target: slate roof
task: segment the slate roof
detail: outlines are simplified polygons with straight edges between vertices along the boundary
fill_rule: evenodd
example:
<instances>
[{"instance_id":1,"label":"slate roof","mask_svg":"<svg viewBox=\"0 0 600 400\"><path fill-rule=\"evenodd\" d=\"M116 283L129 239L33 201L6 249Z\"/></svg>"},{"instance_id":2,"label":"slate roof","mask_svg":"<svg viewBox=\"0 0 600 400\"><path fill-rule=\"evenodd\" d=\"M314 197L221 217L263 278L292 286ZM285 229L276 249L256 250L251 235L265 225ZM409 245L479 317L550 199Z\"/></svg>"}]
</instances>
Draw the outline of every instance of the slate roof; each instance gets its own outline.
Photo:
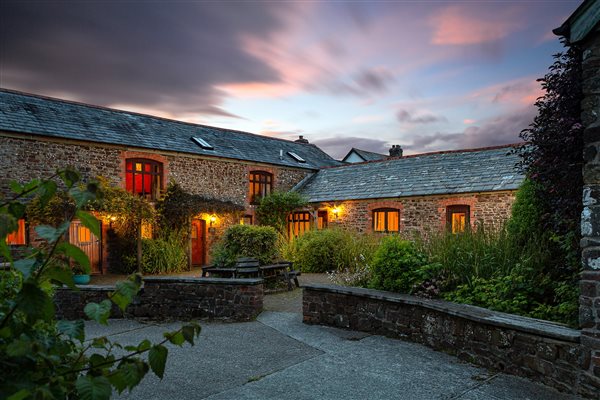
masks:
<instances>
[{"instance_id":1,"label":"slate roof","mask_svg":"<svg viewBox=\"0 0 600 400\"><path fill-rule=\"evenodd\" d=\"M290 141L238 131L183 122L131 112L112 109L18 92L0 88L0 130L52 137L122 145L135 147L179 152L267 163L271 164L316 170L322 167L333 166L341 164L314 145L297 143ZM190 139L195 136L201 138L213 146L213 150L204 149ZM307 162L301 163L286 153L294 152ZM283 159L280 159L280 150L283 150Z\"/></svg>"},{"instance_id":2,"label":"slate roof","mask_svg":"<svg viewBox=\"0 0 600 400\"><path fill-rule=\"evenodd\" d=\"M298 191L308 197L310 202L418 196L510 190L517 189L525 177L516 170L515 166L519 159L517 155L508 153L514 145L500 147L433 153L397 158L386 160L345 165L340 167L324 168L312 176Z\"/></svg>"},{"instance_id":3,"label":"slate roof","mask_svg":"<svg viewBox=\"0 0 600 400\"><path fill-rule=\"evenodd\" d=\"M346 155L343 159L344 162L353 151L355 153L365 161L367 161L382 160L387 158L387 156L383 154L368 151L355 148L352 148Z\"/></svg>"}]
</instances>

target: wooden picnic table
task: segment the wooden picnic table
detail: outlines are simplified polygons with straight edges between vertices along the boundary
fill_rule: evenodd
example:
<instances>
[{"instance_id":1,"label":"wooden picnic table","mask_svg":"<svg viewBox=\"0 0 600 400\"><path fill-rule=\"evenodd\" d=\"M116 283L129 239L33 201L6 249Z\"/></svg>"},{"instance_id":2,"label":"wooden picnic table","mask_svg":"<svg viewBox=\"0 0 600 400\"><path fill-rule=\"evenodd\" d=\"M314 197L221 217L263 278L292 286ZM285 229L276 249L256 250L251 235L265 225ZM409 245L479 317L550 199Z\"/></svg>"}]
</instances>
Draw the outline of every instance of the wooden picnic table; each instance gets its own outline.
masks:
<instances>
[{"instance_id":1,"label":"wooden picnic table","mask_svg":"<svg viewBox=\"0 0 600 400\"><path fill-rule=\"evenodd\" d=\"M298 276L301 272L293 270L293 263L289 262L281 262L269 265L260 266L258 259L244 257L246 258L239 258L236 262L236 266L229 268L217 266L211 266L202 268L202 277L213 276L228 278L241 278L258 277L262 278L266 281L273 280L282 280L286 282L289 290L293 289L292 281L299 288Z\"/></svg>"}]
</instances>

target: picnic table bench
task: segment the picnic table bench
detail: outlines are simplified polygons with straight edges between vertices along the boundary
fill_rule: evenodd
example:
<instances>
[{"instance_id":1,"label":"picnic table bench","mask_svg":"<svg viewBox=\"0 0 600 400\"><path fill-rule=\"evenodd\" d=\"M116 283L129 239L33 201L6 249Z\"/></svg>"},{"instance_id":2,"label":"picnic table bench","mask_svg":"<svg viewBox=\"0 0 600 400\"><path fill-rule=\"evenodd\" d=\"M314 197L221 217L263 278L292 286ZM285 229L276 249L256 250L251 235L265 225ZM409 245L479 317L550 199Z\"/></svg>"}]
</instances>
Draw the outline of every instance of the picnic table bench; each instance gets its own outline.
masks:
<instances>
[{"instance_id":1,"label":"picnic table bench","mask_svg":"<svg viewBox=\"0 0 600 400\"><path fill-rule=\"evenodd\" d=\"M293 286L292 281L299 288L298 276L300 272L293 269L293 262L280 262L270 265L261 266L257 259L250 257L241 257L236 260L235 267L212 266L202 267L202 277L210 276L214 276L226 278L243 278L258 277L262 278L266 281L273 281L282 280L287 283L288 290L292 290Z\"/></svg>"}]
</instances>

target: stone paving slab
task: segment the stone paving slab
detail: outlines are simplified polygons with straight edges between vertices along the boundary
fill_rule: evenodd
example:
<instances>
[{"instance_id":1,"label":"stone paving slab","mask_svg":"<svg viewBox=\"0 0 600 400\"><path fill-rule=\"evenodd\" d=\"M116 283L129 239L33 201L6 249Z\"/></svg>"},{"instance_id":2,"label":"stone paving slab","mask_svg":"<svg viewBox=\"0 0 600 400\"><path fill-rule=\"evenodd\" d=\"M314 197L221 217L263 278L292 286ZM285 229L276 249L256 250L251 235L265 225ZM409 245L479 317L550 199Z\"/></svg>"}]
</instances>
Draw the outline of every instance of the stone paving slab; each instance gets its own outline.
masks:
<instances>
[{"instance_id":1,"label":"stone paving slab","mask_svg":"<svg viewBox=\"0 0 600 400\"><path fill-rule=\"evenodd\" d=\"M551 400L578 399L523 379L501 374L492 375L486 370L458 362L456 358L413 343L327 327L303 325L299 313L263 312L255 322L226 324L218 323L202 323L203 330L196 346L180 348L170 346L167 368L163 382L150 375L131 393L120 397L126 399L209 399L213 400L240 399L411 399L431 399L506 400L510 399ZM157 342L165 331L176 329L180 324L146 324L125 320L114 320L108 328L89 323L85 326L89 337L107 334L124 344L134 344L146 337Z\"/></svg>"}]
</instances>

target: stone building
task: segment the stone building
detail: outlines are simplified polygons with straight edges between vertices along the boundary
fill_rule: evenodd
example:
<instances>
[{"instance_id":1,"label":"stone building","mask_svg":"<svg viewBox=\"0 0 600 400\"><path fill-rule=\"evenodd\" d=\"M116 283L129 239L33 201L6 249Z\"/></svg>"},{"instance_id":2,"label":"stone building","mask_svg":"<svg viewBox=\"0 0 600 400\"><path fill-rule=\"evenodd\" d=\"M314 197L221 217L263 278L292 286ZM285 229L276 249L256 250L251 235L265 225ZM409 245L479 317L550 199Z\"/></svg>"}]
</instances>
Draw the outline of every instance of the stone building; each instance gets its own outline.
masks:
<instances>
[{"instance_id":1,"label":"stone building","mask_svg":"<svg viewBox=\"0 0 600 400\"><path fill-rule=\"evenodd\" d=\"M293 221L315 220L317 227L333 224L363 232L400 232L425 234L445 228L455 233L478 223L488 227L500 227L510 215L515 192L525 177L514 169L519 157L512 150L515 145L503 146L478 149L440 152L407 156L389 157L385 160L379 160L321 169L296 188L308 198L314 209L311 216L309 211L301 211L294 214ZM294 229L295 233L302 231L301 227Z\"/></svg>"},{"instance_id":2,"label":"stone building","mask_svg":"<svg viewBox=\"0 0 600 400\"><path fill-rule=\"evenodd\" d=\"M228 214L203 213L192 221L191 260L196 264L206 264L208 248L226 227L235 223L254 223L254 208L260 197L273 191L297 190L308 197L312 207L292 214L289 220L290 234L298 234L306 230L336 225L365 232L391 232L440 230L446 227L455 232L478 222L497 226L508 218L515 192L523 178L514 168L517 158L507 147L445 152L402 157L400 146L394 146L390 157L377 161L349 164L336 161L302 137L294 142L242 132L189 123L7 90L0 90L0 193L7 194L10 180L24 181L52 175L56 169L72 165L88 178L103 176L116 185L153 201L159 198L170 182L177 182L185 191L218 201L235 203L243 212ZM106 271L106 248L103 244L104 238L95 238L81 226L74 225L70 233L70 240L90 253L97 274ZM31 233L23 219L19 231L10 235L9 242L14 245L27 244ZM110 221L104 221L105 230Z\"/></svg>"}]
</instances>

